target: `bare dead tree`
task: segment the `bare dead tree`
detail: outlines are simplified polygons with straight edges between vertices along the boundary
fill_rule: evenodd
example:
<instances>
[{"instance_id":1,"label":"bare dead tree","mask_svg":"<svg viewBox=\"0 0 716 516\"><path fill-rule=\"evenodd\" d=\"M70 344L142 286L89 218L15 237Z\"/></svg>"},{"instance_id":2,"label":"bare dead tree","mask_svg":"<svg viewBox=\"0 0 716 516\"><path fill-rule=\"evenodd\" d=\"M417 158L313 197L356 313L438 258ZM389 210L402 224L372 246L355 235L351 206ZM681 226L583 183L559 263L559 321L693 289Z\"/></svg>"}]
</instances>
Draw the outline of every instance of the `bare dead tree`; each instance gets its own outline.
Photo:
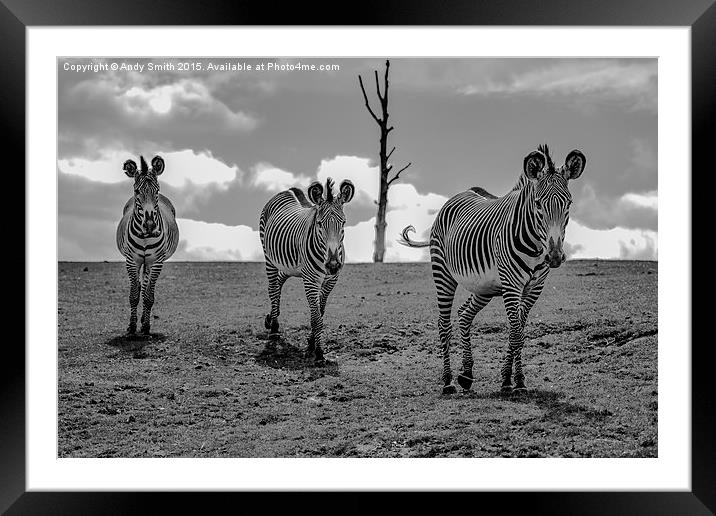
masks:
<instances>
[{"instance_id":1,"label":"bare dead tree","mask_svg":"<svg viewBox=\"0 0 716 516\"><path fill-rule=\"evenodd\" d=\"M389 73L390 61L386 60L383 89L381 94L378 71L374 71L376 91L380 103L382 116L378 117L373 110L368 99L361 76L358 76L360 86L367 110L380 128L380 149L379 153L380 159L380 181L379 198L377 202L378 209L375 227L376 232L373 257L373 262L383 262L385 251L385 238L387 203L387 197L389 186L400 178L400 174L410 166L410 162L399 170L389 179L389 175L394 167L387 162L395 150L395 146L388 153L388 134L395 128L388 125L389 114L388 106Z\"/></svg>"}]
</instances>

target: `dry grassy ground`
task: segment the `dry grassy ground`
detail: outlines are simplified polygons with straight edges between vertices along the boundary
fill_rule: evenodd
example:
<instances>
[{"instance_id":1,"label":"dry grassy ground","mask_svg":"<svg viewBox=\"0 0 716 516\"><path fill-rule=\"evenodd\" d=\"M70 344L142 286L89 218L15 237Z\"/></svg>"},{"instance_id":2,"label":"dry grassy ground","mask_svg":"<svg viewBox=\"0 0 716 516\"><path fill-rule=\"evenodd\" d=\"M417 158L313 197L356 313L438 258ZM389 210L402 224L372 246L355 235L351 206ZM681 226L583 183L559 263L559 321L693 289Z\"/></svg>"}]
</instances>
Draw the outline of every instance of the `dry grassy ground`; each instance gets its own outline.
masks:
<instances>
[{"instance_id":1,"label":"dry grassy ground","mask_svg":"<svg viewBox=\"0 0 716 516\"><path fill-rule=\"evenodd\" d=\"M300 280L292 279L284 287L282 318L283 342L271 348L262 323L269 307L263 264L229 263L167 263L158 283L151 339L128 340L122 336L128 321L128 283L122 263L59 263L59 456L64 457L264 457L323 456L398 457L470 456L649 457L657 456L657 263L574 261L552 272L527 325L524 359L528 393L520 396L500 396L499 364L507 345L507 326L501 298L496 298L477 317L472 330L476 380L470 392L441 396L441 360L438 351L434 290L428 264L347 265L329 302L325 318L328 365L320 368L301 358L308 331L308 314ZM460 352L453 346L453 368L460 366Z\"/></svg>"}]
</instances>

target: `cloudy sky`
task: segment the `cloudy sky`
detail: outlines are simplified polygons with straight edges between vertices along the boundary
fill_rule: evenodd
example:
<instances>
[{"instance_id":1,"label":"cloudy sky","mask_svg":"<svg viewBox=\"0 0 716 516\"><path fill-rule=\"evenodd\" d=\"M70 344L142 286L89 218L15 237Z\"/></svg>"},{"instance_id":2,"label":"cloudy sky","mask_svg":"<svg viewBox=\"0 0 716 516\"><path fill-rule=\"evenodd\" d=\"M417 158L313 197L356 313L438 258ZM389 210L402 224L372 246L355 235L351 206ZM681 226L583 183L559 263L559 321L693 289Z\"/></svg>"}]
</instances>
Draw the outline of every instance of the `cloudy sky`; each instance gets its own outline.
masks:
<instances>
[{"instance_id":1,"label":"cloudy sky","mask_svg":"<svg viewBox=\"0 0 716 516\"><path fill-rule=\"evenodd\" d=\"M124 160L164 156L167 165L160 179L161 190L176 206L181 238L174 260L263 260L257 229L260 210L270 195L294 185L304 187L314 178L352 179L358 192L346 209L346 251L348 262L371 261L377 192L378 127L366 111L356 76L362 74L374 109L378 109L372 73L385 65L383 59L84 59L58 60L58 203L60 260L123 260L115 246L115 230L125 203L132 193L132 181L121 171ZM394 128L388 144L397 146L391 158L396 168L413 162L389 191L386 261L426 260L426 250L401 247L395 240L403 226L413 224L424 237L437 211L450 196L474 185L500 196L509 190L520 175L524 157L542 143L548 143L559 165L569 151L577 147L588 157L583 176L571 184L574 201L567 233L567 250L571 258L657 259L657 63L655 59L435 59L391 59L389 111ZM301 71L275 68L296 63L339 66L331 71ZM206 71L209 65L251 65L251 70ZM111 70L110 64L143 65L142 70ZM175 70L156 70L169 62ZM83 67L102 63L106 70Z\"/></svg>"}]
</instances>

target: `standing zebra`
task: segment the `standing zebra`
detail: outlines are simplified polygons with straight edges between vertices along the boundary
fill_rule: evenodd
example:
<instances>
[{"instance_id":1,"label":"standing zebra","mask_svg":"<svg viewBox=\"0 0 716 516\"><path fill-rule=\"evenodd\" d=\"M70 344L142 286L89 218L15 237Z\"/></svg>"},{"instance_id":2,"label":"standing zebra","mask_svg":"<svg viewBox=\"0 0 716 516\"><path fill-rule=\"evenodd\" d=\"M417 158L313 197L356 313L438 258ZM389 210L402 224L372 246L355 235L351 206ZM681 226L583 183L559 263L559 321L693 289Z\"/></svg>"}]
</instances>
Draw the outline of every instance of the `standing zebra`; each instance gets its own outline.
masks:
<instances>
[{"instance_id":1,"label":"standing zebra","mask_svg":"<svg viewBox=\"0 0 716 516\"><path fill-rule=\"evenodd\" d=\"M311 334L308 339L307 357L315 352L315 361L321 364L324 360L322 346L323 316L327 299L338 279L339 272L344 262L344 249L343 244L345 217L342 206L351 200L355 190L351 181L346 180L341 183L337 198L333 193L333 179L327 178L325 192L320 182L313 182L308 188L308 200L300 189L294 188L278 193L267 202L261 213L259 231L265 257L271 312L265 317L265 325L271 336L276 336L279 328L280 300L282 286L290 276L302 277L311 317Z\"/></svg>"},{"instance_id":2,"label":"standing zebra","mask_svg":"<svg viewBox=\"0 0 716 516\"><path fill-rule=\"evenodd\" d=\"M141 332L149 335L151 310L154 302L154 294L155 284L163 266L163 262L171 256L177 248L179 237L178 227L175 218L175 210L168 198L159 193L159 186L157 178L164 170L164 160L156 155L151 162L153 168L149 169L143 157L140 157L140 171L133 160L127 160L123 166L125 174L134 180L134 196L125 204L122 217L117 228L117 247L126 258L126 267L130 282L130 320L127 332L132 335L136 332L137 318L137 308L141 291L143 298L143 307ZM138 276L142 273L141 285Z\"/></svg>"},{"instance_id":3,"label":"standing zebra","mask_svg":"<svg viewBox=\"0 0 716 516\"><path fill-rule=\"evenodd\" d=\"M473 380L473 359L470 338L470 330L474 317L495 296L502 295L509 323L509 347L501 370L502 390L508 392L512 390L511 378L514 364L515 391L525 391L521 354L524 341L524 328L529 312L541 293L550 268L559 267L566 258L563 248L565 229L568 222L571 199L567 180L577 179L585 169L586 157L577 149L569 153L563 166L555 168L547 146L543 145L523 159L524 172L513 189L503 197L497 197L476 186L449 199L437 214L428 242L411 241L407 233L416 230L410 225L402 231L401 243L411 247L430 247L432 274L436 286L439 315L439 333L443 354L443 394L455 393L450 365L451 312L456 289L459 283L472 294L459 309L458 314L463 352L462 370L456 381L466 390L471 387Z\"/></svg>"}]
</instances>

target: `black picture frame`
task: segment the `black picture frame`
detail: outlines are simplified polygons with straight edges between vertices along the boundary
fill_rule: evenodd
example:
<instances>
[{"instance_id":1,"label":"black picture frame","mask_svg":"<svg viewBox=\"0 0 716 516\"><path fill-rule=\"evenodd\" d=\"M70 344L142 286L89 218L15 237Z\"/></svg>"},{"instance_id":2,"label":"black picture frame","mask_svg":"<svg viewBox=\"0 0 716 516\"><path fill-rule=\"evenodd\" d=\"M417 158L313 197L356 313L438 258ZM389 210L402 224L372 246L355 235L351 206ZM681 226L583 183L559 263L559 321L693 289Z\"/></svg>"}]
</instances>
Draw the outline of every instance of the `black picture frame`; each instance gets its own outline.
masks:
<instances>
[{"instance_id":1,"label":"black picture frame","mask_svg":"<svg viewBox=\"0 0 716 516\"><path fill-rule=\"evenodd\" d=\"M4 134L6 171L25 171L24 139L25 135L25 28L32 26L138 25L404 25L690 26L691 30L692 114L692 170L713 170L709 161L711 120L716 111L716 7L713 0L568 0L416 2L389 0L359 2L349 9L315 3L289 2L277 7L268 3L195 0L156 0L150 3L139 0L0 0L0 24L3 79L0 123ZM710 514L716 511L716 456L713 390L709 342L692 346L692 492L478 493L451 496L443 511L476 510L478 506L501 507L498 511L561 514ZM153 503L160 503L163 511L190 508L186 493L25 493L25 352L9 338L4 348L0 400L0 509L8 514L61 513L114 514L150 512ZM198 502L204 510L215 504L236 509L235 497L242 497L241 504L269 504L260 494L223 493L212 497L200 496ZM332 510L357 512L374 503L384 503L378 493L348 493L332 505ZM15 231L12 264L27 263L24 249L25 234L18 223L8 229ZM400 512L426 506L426 493L414 493L402 497ZM290 506L307 503L308 493L287 493L279 501ZM24 174L16 172L7 178L19 182L13 192L25 191ZM693 216L692 235L703 234L704 222ZM326 503L325 495L312 493L309 508ZM11 305L32 310L11 294ZM695 270L700 257L694 256L691 270Z\"/></svg>"}]
</instances>

